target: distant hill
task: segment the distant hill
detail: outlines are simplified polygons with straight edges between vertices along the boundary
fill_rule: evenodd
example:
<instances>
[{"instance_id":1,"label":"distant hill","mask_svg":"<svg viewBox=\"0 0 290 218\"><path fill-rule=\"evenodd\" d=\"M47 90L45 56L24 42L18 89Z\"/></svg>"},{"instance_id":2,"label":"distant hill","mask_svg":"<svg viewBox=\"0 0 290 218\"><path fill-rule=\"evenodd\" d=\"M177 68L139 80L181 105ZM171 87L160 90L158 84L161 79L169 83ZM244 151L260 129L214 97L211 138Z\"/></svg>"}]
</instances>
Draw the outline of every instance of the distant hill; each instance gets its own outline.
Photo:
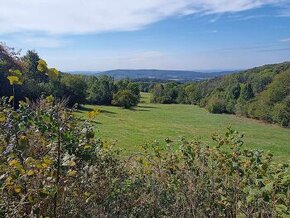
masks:
<instances>
[{"instance_id":1,"label":"distant hill","mask_svg":"<svg viewBox=\"0 0 290 218\"><path fill-rule=\"evenodd\" d=\"M128 70L124 69L120 69L116 70L106 71L103 72L97 73L111 76L117 79L121 79L125 78L136 79L146 78L153 79L169 80L180 81L197 81L216 77L228 74L233 73L233 71L227 71L208 73L197 72L193 71L171 70L166 70L146 69Z\"/></svg>"},{"instance_id":2,"label":"distant hill","mask_svg":"<svg viewBox=\"0 0 290 218\"><path fill-rule=\"evenodd\" d=\"M170 80L182 82L187 81L198 81L216 77L233 73L237 72L239 71L230 71L200 72L194 71L172 70L168 70L146 69L136 69L132 70L128 69L116 69L118 70L102 71L104 72L96 71L73 71L67 72L73 74L96 75L106 75L111 76L118 80L119 79L129 78L134 80L143 79L158 80L162 80L166 81Z\"/></svg>"}]
</instances>

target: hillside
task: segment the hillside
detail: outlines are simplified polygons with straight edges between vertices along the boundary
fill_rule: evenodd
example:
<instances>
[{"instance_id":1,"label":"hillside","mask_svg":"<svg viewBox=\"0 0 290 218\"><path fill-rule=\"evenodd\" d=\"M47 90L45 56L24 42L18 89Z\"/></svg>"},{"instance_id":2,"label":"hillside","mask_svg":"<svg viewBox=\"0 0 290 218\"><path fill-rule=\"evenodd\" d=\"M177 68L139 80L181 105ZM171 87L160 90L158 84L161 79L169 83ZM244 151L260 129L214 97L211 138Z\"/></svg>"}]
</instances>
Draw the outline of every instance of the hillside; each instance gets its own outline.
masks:
<instances>
[{"instance_id":1,"label":"hillside","mask_svg":"<svg viewBox=\"0 0 290 218\"><path fill-rule=\"evenodd\" d=\"M109 106L99 106L87 105L85 110L79 110L77 114L82 117L86 117L86 110L98 108L102 111L100 115L96 117L96 134L103 139L112 142L116 141L116 147L123 149L127 155L131 155L137 152L140 152L141 146L147 143L151 144L155 140L161 143L168 137L172 140L179 140L182 136L188 140L193 140L197 137L206 142L212 145L211 138L212 134L225 131L226 127L231 126L245 134L244 140L246 148L253 149L257 148L272 152L278 160L287 160L290 156L290 130L278 126L266 124L255 120L232 115L218 114L212 114L202 108L192 105L173 104L169 105L149 103L150 94L146 93L142 93L142 103L133 110L124 110L120 108Z\"/></svg>"},{"instance_id":2,"label":"hillside","mask_svg":"<svg viewBox=\"0 0 290 218\"><path fill-rule=\"evenodd\" d=\"M289 213L290 180L289 173L289 165L285 164L289 157L289 129L263 123L242 117L222 114L210 114L205 109L192 105L173 104L162 105L149 103L149 94L140 93L141 82L135 82L127 79L117 80L107 75L93 76L63 74L52 68L33 51L29 51L22 57L15 55L11 49L4 47L0 52L0 97L0 125L0 217L190 217L205 217L210 213L215 217L265 217L281 216ZM206 107L213 113L236 113L245 112L247 116L263 119L262 115L283 126L289 126L290 90L290 76L289 63L254 69L241 73L190 83L169 82L153 84L155 101L191 103ZM129 157L115 148L124 148L128 151L135 151Z\"/></svg>"},{"instance_id":3,"label":"hillside","mask_svg":"<svg viewBox=\"0 0 290 218\"><path fill-rule=\"evenodd\" d=\"M285 127L290 126L290 61L285 63L261 66L238 73L223 76L199 82L182 85L172 83L164 85L160 84L155 85L151 91L153 96L153 103L180 103L195 104L206 108L213 113L224 113L235 114L266 121L272 123L278 123Z\"/></svg>"},{"instance_id":4,"label":"hillside","mask_svg":"<svg viewBox=\"0 0 290 218\"><path fill-rule=\"evenodd\" d=\"M229 75L216 80L214 80L200 84L197 88L201 88L205 93L203 100L200 99L199 103L207 107L212 112L216 112L233 113L242 115L253 118L264 120L268 122L275 122L279 123L283 126L289 126L290 122L290 62L273 65L268 65L256 68L234 75ZM212 88L208 88L212 85Z\"/></svg>"},{"instance_id":5,"label":"hillside","mask_svg":"<svg viewBox=\"0 0 290 218\"><path fill-rule=\"evenodd\" d=\"M191 71L173 70L167 70L145 69L129 70L123 69L119 69L117 70L106 71L102 72L101 72L97 74L102 74L114 77L116 79L122 79L126 78L135 79L141 79L146 78L155 79L170 80L183 82L181 81L198 81L216 77L228 74L233 73L233 71L226 71L207 73Z\"/></svg>"}]
</instances>

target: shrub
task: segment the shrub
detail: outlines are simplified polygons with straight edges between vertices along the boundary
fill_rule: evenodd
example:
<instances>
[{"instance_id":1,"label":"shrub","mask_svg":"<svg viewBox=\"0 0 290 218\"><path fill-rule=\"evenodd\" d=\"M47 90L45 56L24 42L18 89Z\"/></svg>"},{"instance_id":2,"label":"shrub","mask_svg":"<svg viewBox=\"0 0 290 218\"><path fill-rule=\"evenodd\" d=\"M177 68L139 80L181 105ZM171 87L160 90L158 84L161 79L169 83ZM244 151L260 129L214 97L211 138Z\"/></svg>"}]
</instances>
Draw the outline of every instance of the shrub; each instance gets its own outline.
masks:
<instances>
[{"instance_id":1,"label":"shrub","mask_svg":"<svg viewBox=\"0 0 290 218\"><path fill-rule=\"evenodd\" d=\"M71 110L65 108L62 102L55 104L50 96L47 100L42 100L32 106L22 102L18 111L14 111L3 98L0 105L0 200L0 216L9 217L79 217L87 214L102 214L104 209L94 203L99 201L103 202L109 196L108 192L118 183L117 176L123 173L112 152L108 154L104 144L95 139L92 127L87 121L81 121L73 115Z\"/></svg>"},{"instance_id":2,"label":"shrub","mask_svg":"<svg viewBox=\"0 0 290 218\"><path fill-rule=\"evenodd\" d=\"M218 114L225 113L227 112L226 108L226 104L225 100L218 97L214 97L212 98L208 101L207 110L208 108L209 112Z\"/></svg>"},{"instance_id":3,"label":"shrub","mask_svg":"<svg viewBox=\"0 0 290 218\"><path fill-rule=\"evenodd\" d=\"M287 104L285 103L278 103L274 106L273 111L273 120L279 124L284 127L286 127L290 126L290 108L287 108Z\"/></svg>"},{"instance_id":4,"label":"shrub","mask_svg":"<svg viewBox=\"0 0 290 218\"><path fill-rule=\"evenodd\" d=\"M280 217L285 213L289 212L290 195L289 188L290 184L289 165L285 164L276 165L272 160L272 155L259 151L252 151L242 149L243 142L242 137L239 133L229 128L227 133L223 136L214 135L213 138L217 145L216 147L211 147L204 145L201 141L189 142L182 140L178 145L180 149L174 151L173 147L178 147L170 142L165 147L159 144L149 145L145 147L145 155L138 160L139 162L138 172L134 174L136 181L143 181L144 185L139 194L143 201L139 208L141 216L147 214L150 216L159 217L165 216L174 217L178 216L183 217L235 217L243 215L247 217Z\"/></svg>"},{"instance_id":5,"label":"shrub","mask_svg":"<svg viewBox=\"0 0 290 218\"><path fill-rule=\"evenodd\" d=\"M139 217L281 217L290 212L290 169L288 163L276 164L272 159L272 155L258 150L249 150L243 149L243 136L229 127L225 135L213 135L215 146L211 147L199 141L188 142L183 139L175 143L167 139L166 144L160 143L148 144L143 146L143 152L129 159L112 150L108 144L96 139L90 122L76 118L69 109L65 108L62 102L54 103L54 98L50 97L32 105L23 102L15 112L3 98L0 105L0 217Z\"/></svg>"},{"instance_id":6,"label":"shrub","mask_svg":"<svg viewBox=\"0 0 290 218\"><path fill-rule=\"evenodd\" d=\"M112 104L118 106L128 109L138 105L139 99L138 100L138 96L135 95L129 90L123 90L119 91L115 94L114 95L113 99Z\"/></svg>"}]
</instances>

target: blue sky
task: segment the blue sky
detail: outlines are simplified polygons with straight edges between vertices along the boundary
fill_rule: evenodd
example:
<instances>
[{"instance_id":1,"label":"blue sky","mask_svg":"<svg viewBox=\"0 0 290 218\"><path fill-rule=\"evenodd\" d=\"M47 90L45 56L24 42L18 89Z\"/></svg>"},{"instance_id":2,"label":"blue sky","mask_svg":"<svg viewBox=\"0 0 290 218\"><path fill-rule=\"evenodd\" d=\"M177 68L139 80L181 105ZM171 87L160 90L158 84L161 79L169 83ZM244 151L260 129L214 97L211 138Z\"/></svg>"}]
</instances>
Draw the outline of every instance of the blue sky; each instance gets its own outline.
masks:
<instances>
[{"instance_id":1,"label":"blue sky","mask_svg":"<svg viewBox=\"0 0 290 218\"><path fill-rule=\"evenodd\" d=\"M141 1L131 0L42 0L0 0L1 9L0 18L0 40L8 45L24 51L34 48L49 65L63 71L84 70L136 69L141 68L193 70L222 70L243 69L270 63L290 61L290 0L145 0Z\"/></svg>"}]
</instances>

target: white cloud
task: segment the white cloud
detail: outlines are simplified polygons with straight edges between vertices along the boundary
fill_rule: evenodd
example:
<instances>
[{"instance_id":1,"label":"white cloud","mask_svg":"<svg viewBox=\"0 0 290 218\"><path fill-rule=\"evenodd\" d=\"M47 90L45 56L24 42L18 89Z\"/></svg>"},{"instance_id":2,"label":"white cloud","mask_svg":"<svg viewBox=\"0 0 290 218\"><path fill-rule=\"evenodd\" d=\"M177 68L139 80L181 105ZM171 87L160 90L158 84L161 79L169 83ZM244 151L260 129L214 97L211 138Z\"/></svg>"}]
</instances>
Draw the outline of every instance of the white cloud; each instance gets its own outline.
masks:
<instances>
[{"instance_id":1,"label":"white cloud","mask_svg":"<svg viewBox=\"0 0 290 218\"><path fill-rule=\"evenodd\" d=\"M41 32L52 34L72 34L95 33L111 31L128 31L142 28L147 25L161 20L171 16L195 14L199 13L206 14L216 14L230 12L236 12L250 9L260 7L267 4L279 4L287 0L0 0L1 9L0 16L0 33L29 32Z\"/></svg>"},{"instance_id":2,"label":"white cloud","mask_svg":"<svg viewBox=\"0 0 290 218\"><path fill-rule=\"evenodd\" d=\"M284 38L286 39L281 39L280 42L290 42L290 38Z\"/></svg>"},{"instance_id":3,"label":"white cloud","mask_svg":"<svg viewBox=\"0 0 290 218\"><path fill-rule=\"evenodd\" d=\"M86 70L100 70L123 69L146 68L158 68L163 66L162 64L166 65L168 55L159 51L151 50L153 51L144 51L122 52L107 52L106 54L97 52L80 52L72 54L69 57L65 51L61 51L57 54L47 55L45 59L46 59L48 63L53 63L53 67L54 66L63 71Z\"/></svg>"}]
</instances>

